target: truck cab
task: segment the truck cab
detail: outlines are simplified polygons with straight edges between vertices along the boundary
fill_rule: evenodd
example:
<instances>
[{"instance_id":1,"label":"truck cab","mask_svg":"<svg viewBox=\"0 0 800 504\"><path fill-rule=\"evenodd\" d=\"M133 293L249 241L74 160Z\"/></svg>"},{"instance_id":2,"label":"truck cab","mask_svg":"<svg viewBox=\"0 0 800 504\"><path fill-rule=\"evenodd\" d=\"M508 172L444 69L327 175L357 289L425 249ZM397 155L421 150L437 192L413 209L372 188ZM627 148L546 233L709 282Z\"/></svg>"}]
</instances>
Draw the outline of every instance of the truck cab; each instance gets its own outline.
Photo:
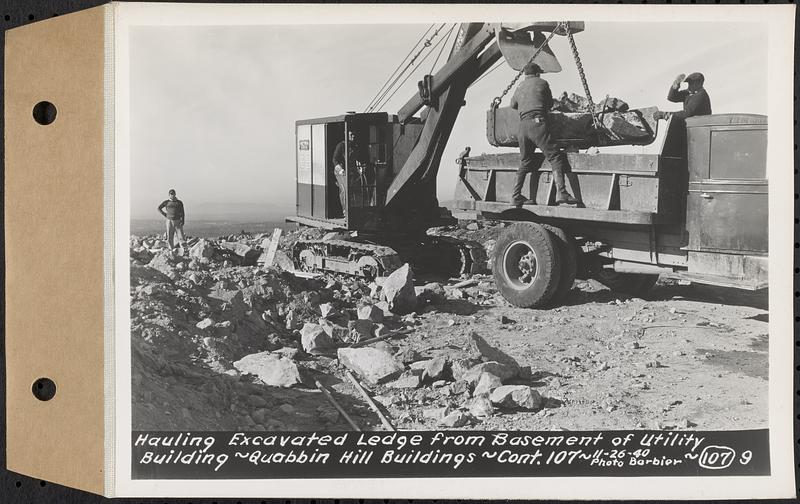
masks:
<instances>
[{"instance_id":1,"label":"truck cab","mask_svg":"<svg viewBox=\"0 0 800 504\"><path fill-rule=\"evenodd\" d=\"M687 160L689 172L686 225L688 236L686 247L688 254L687 272L697 280L712 280L722 277L752 288L765 287L767 282L768 235L767 116L743 114L717 114L686 119L687 135Z\"/></svg>"}]
</instances>

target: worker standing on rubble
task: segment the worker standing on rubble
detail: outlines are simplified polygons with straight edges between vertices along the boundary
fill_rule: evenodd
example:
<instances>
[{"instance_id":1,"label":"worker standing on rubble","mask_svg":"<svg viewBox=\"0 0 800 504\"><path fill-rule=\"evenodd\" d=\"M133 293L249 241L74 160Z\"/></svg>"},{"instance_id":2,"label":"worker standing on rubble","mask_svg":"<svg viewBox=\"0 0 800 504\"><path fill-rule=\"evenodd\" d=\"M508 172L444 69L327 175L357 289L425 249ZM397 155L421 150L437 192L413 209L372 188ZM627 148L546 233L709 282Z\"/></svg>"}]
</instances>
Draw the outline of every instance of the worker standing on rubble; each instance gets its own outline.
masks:
<instances>
[{"instance_id":1,"label":"worker standing on rubble","mask_svg":"<svg viewBox=\"0 0 800 504\"><path fill-rule=\"evenodd\" d=\"M712 114L710 99L707 92L704 88L704 77L702 73L696 72L686 76L683 74L678 75L669 90L667 98L670 102L683 103L683 111L674 112L673 115L683 118ZM683 82L688 83L688 88L684 90L678 90Z\"/></svg>"},{"instance_id":2,"label":"worker standing on rubble","mask_svg":"<svg viewBox=\"0 0 800 504\"><path fill-rule=\"evenodd\" d=\"M510 103L511 107L518 110L520 117L518 139L521 155L521 161L512 195L514 205L518 207L524 204L535 204L535 201L525 199L521 193L527 173L535 171L538 167L534 155L537 146L544 154L551 166L557 190L556 204L576 204L580 202L566 190L564 173L570 169L565 154L555 146L548 128L547 115L553 104L552 94L548 82L540 77L542 70L537 64L530 62L524 68L525 78L515 91Z\"/></svg>"},{"instance_id":3,"label":"worker standing on rubble","mask_svg":"<svg viewBox=\"0 0 800 504\"><path fill-rule=\"evenodd\" d=\"M177 246L174 242L176 235L180 245L181 255L185 255L186 251L186 243L183 229L185 218L184 206L181 200L177 199L175 189L170 189L168 193L169 198L161 203L158 208L159 213L166 218L167 241L170 249L170 253L174 253Z\"/></svg>"},{"instance_id":4,"label":"worker standing on rubble","mask_svg":"<svg viewBox=\"0 0 800 504\"><path fill-rule=\"evenodd\" d=\"M332 159L334 167L334 173L339 189L339 196L342 208L343 216L347 208L347 182L345 166L345 148L347 148L347 159L356 164L362 164L364 160L360 147L356 140L355 132L351 130L348 133L348 142L343 141L339 142L335 148ZM351 170L351 178L354 174L355 170Z\"/></svg>"}]
</instances>

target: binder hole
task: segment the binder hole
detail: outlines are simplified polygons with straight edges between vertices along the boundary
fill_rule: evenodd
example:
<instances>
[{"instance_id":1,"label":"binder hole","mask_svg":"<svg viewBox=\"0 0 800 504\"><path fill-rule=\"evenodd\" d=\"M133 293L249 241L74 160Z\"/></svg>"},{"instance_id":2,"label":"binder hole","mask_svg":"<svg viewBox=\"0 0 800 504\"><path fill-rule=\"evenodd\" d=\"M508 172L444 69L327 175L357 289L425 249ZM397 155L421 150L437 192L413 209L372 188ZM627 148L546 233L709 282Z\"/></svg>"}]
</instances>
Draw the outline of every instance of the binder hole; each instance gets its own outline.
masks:
<instances>
[{"instance_id":1,"label":"binder hole","mask_svg":"<svg viewBox=\"0 0 800 504\"><path fill-rule=\"evenodd\" d=\"M41 125L48 125L55 121L57 110L53 104L47 101L41 101L34 106L32 114L35 121Z\"/></svg>"},{"instance_id":2,"label":"binder hole","mask_svg":"<svg viewBox=\"0 0 800 504\"><path fill-rule=\"evenodd\" d=\"M33 395L38 399L42 401L47 401L53 398L56 392L56 386L54 382L48 378L39 378L33 383L32 390Z\"/></svg>"}]
</instances>

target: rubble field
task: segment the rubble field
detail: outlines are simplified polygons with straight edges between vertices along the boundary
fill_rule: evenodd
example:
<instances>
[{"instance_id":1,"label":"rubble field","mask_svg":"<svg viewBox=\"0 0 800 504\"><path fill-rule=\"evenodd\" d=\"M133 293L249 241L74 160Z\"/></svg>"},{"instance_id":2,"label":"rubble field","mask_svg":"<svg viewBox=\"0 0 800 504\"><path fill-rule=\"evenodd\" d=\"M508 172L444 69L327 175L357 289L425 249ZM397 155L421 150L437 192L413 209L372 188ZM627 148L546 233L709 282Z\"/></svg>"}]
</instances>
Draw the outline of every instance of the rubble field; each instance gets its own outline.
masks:
<instances>
[{"instance_id":1,"label":"rubble field","mask_svg":"<svg viewBox=\"0 0 800 504\"><path fill-rule=\"evenodd\" d=\"M407 265L375 282L338 275L294 275L287 250L298 238L323 238L320 230L303 229L287 233L281 240L273 267L261 267L271 235L234 235L214 239L191 238L185 255L172 257L162 236L130 237L130 261L133 429L138 430L257 430L278 431L351 430L351 422L366 431L387 429L375 408L398 430L468 429L483 430L701 429L708 430L767 428L768 417L768 295L661 279L646 300L613 293L593 280L577 280L564 306L547 309L522 309L511 306L498 293L489 274L457 279L417 278ZM504 224L474 223L437 229L431 232L483 243L489 254ZM328 393L340 407L345 416L328 400Z\"/></svg>"}]
</instances>

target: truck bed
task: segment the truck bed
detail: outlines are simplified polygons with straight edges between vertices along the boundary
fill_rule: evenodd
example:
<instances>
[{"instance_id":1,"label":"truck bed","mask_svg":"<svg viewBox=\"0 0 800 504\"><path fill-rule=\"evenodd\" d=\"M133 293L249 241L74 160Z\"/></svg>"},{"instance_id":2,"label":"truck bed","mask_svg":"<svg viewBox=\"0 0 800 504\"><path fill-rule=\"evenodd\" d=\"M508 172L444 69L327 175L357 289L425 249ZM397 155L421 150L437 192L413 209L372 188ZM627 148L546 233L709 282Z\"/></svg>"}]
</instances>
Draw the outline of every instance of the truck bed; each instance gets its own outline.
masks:
<instances>
[{"instance_id":1,"label":"truck bed","mask_svg":"<svg viewBox=\"0 0 800 504\"><path fill-rule=\"evenodd\" d=\"M508 217L512 218L513 212L528 211L531 217L539 217L553 219L567 219L575 221L582 221L642 225L651 225L657 223L657 215L651 212L643 212L620 210L606 210L591 208L582 208L571 206L523 205L518 209L508 202L464 200L456 200L453 204L453 209L468 211L473 211L483 214L487 217L503 220L502 212L507 212Z\"/></svg>"}]
</instances>

